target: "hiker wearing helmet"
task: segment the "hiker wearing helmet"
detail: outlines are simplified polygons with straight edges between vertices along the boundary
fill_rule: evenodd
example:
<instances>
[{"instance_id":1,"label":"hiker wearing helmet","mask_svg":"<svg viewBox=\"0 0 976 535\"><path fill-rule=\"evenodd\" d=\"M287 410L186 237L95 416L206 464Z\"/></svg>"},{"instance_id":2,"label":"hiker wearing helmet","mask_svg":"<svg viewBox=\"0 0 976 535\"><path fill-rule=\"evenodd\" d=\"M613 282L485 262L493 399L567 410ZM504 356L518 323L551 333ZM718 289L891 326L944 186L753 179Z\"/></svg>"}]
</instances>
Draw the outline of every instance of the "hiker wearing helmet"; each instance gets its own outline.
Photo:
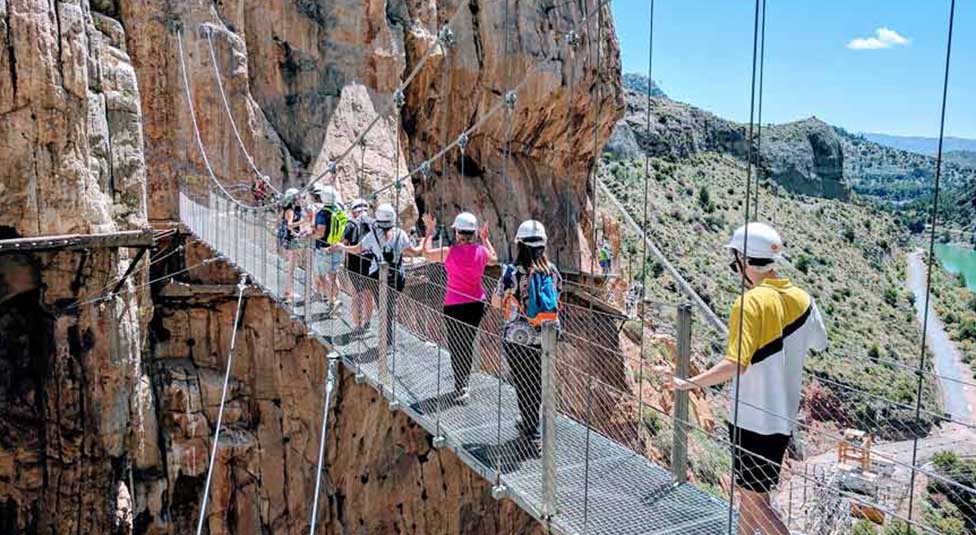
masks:
<instances>
[{"instance_id":1,"label":"hiker wearing helmet","mask_svg":"<svg viewBox=\"0 0 976 535\"><path fill-rule=\"evenodd\" d=\"M284 297L287 302L293 302L298 299L294 292L294 272L301 246L299 237L302 220L302 209L298 199L299 191L294 188L289 188L283 195L279 220L278 239L279 249L287 264L287 273Z\"/></svg>"},{"instance_id":2,"label":"hiker wearing helmet","mask_svg":"<svg viewBox=\"0 0 976 535\"><path fill-rule=\"evenodd\" d=\"M451 227L455 234L455 242L452 246L435 248L433 244L434 232L437 227L436 219L430 213L423 216L426 232L424 243L424 256L428 261L444 263L447 276L447 286L443 304L443 311L446 318L448 345L451 359L455 390L455 400L464 403L468 397L468 386L472 363L472 356L476 333L484 314L486 297L482 284L485 267L497 261L497 255L490 241L487 226L479 227L476 217L467 211L456 216ZM482 243L476 243L479 235Z\"/></svg>"},{"instance_id":3,"label":"hiker wearing helmet","mask_svg":"<svg viewBox=\"0 0 976 535\"><path fill-rule=\"evenodd\" d=\"M728 342L724 361L688 380L674 379L672 385L677 390L689 390L732 382L729 431L735 450L732 469L741 495L739 533L788 535L789 531L770 504L769 494L778 483L780 469L799 410L803 363L809 350L824 350L827 345L827 335L816 303L810 295L779 274L777 269L783 260L784 246L778 231L763 223L751 223L737 229L725 247L730 253L730 268L741 280L747 290L733 304L728 325Z\"/></svg>"},{"instance_id":4,"label":"hiker wearing helmet","mask_svg":"<svg viewBox=\"0 0 976 535\"><path fill-rule=\"evenodd\" d=\"M373 306L372 296L366 290L366 278L372 259L372 254L364 251L358 254L349 252L346 256L346 266L349 278L353 288L352 313L354 328L357 333L362 332L370 322ZM372 231L372 223L367 213L369 206L365 199L360 198L353 201L350 208L351 215L343 235L342 243L347 246L359 245L363 238Z\"/></svg>"},{"instance_id":5,"label":"hiker wearing helmet","mask_svg":"<svg viewBox=\"0 0 976 535\"><path fill-rule=\"evenodd\" d=\"M492 298L492 305L501 307L505 314L502 349L512 371L511 375L521 417L516 426L521 436L534 444L531 453L538 455L541 437L539 429L541 398L541 326L546 321L558 322L558 304L561 279L559 272L546 257L547 234L542 224L534 220L527 220L518 227L515 240L517 249L515 263L504 266L503 273Z\"/></svg>"},{"instance_id":6,"label":"hiker wearing helmet","mask_svg":"<svg viewBox=\"0 0 976 535\"><path fill-rule=\"evenodd\" d=\"M398 219L392 204L385 203L376 208L374 221L371 231L356 245L345 245L341 242L332 246L327 250L343 250L348 253L359 254L367 251L372 256L368 270L368 277L378 281L380 261L386 263L390 269L388 286L396 291L389 293L390 314L386 325L388 340L392 340L393 317L395 317L396 301L405 284L405 271L402 260L404 256L409 257L420 256L423 251L422 246L413 246L407 233L395 225ZM369 286L373 294L373 299L378 302L378 285L373 284Z\"/></svg>"},{"instance_id":7,"label":"hiker wearing helmet","mask_svg":"<svg viewBox=\"0 0 976 535\"><path fill-rule=\"evenodd\" d=\"M315 185L314 196L319 205L314 221L315 253L318 289L325 296L329 313L333 312L339 308L339 287L337 283L337 275L343 264L343 254L341 250L327 250L327 248L341 241L346 227L347 217L339 202L337 192L333 186L320 183Z\"/></svg>"}]
</instances>

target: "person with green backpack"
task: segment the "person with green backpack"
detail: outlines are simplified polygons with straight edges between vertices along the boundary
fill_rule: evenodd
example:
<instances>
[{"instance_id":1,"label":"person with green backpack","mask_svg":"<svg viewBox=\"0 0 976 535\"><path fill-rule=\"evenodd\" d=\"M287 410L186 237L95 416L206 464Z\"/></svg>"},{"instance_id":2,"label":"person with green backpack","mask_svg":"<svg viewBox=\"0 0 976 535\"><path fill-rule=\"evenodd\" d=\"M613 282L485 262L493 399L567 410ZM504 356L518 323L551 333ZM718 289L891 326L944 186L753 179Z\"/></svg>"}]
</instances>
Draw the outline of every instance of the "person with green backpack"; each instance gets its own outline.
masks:
<instances>
[{"instance_id":1,"label":"person with green backpack","mask_svg":"<svg viewBox=\"0 0 976 535\"><path fill-rule=\"evenodd\" d=\"M511 369L511 380L516 393L520 417L516 425L520 435L534 445L531 453L538 454L541 440L539 427L541 402L542 370L541 326L548 321L558 323L559 296L562 280L557 268L546 257L547 236L544 226L536 220L526 220L518 227L515 240L517 251L514 263L504 266L503 273L492 298L493 306L502 307L505 318L502 336L502 351Z\"/></svg>"},{"instance_id":2,"label":"person with green backpack","mask_svg":"<svg viewBox=\"0 0 976 535\"><path fill-rule=\"evenodd\" d=\"M342 241L348 218L339 201L337 193L333 186L317 183L315 190L315 195L320 204L320 209L316 212L314 221L315 249L315 256L318 279L318 286L325 296L329 313L333 313L340 306L337 276L343 265L343 252L339 250L328 250L331 246Z\"/></svg>"}]
</instances>

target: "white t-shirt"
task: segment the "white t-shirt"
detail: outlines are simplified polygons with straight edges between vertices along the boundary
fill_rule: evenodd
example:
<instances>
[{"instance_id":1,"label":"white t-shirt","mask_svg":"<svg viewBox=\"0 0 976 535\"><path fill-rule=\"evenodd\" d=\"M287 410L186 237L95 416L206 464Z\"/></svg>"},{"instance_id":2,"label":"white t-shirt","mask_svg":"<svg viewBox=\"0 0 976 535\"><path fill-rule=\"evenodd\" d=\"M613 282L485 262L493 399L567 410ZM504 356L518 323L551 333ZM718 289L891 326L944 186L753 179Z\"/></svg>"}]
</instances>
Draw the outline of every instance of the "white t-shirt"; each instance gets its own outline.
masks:
<instances>
[{"instance_id":1,"label":"white t-shirt","mask_svg":"<svg viewBox=\"0 0 976 535\"><path fill-rule=\"evenodd\" d=\"M397 228L391 229L389 241L386 237L386 232L374 226L371 232L365 235L360 243L363 251L372 253L373 259L369 269L370 276L379 270L379 262L383 260L390 262L401 259L405 249L412 247L409 236L404 230ZM400 262L400 274L405 276L405 270L402 262Z\"/></svg>"}]
</instances>

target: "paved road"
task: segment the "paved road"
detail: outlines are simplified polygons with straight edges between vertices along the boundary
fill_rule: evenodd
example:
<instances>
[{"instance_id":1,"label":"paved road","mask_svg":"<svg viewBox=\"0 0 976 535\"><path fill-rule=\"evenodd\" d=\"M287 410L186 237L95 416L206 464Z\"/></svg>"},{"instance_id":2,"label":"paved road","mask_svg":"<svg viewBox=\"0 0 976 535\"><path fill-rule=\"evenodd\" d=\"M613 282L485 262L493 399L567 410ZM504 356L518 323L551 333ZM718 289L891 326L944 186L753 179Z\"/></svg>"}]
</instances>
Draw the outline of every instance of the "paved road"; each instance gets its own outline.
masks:
<instances>
[{"instance_id":1,"label":"paved road","mask_svg":"<svg viewBox=\"0 0 976 535\"><path fill-rule=\"evenodd\" d=\"M931 302L930 307L927 343L935 358L935 371L941 376L940 385L943 395L945 409L955 420L972 421L976 396L976 388L967 386L958 381L973 381L969 368L962 361L955 344L951 341L935 311ZM915 296L915 307L920 323L924 314L926 282L926 270L920 253L916 252L908 255L908 286Z\"/></svg>"}]
</instances>

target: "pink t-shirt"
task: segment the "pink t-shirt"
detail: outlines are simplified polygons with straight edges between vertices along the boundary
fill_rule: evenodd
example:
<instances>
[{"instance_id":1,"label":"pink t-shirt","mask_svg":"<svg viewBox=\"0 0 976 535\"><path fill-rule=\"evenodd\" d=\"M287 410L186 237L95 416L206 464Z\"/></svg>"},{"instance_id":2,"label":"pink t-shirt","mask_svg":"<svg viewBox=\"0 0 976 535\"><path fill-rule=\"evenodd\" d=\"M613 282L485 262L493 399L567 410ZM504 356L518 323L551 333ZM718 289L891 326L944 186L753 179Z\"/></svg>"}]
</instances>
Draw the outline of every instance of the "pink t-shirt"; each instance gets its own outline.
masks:
<instances>
[{"instance_id":1,"label":"pink t-shirt","mask_svg":"<svg viewBox=\"0 0 976 535\"><path fill-rule=\"evenodd\" d=\"M485 300L485 295L482 283L482 277L488 261L488 252L482 245L469 243L451 246L444 263L447 274L447 290L444 301L444 305L448 306Z\"/></svg>"}]
</instances>

